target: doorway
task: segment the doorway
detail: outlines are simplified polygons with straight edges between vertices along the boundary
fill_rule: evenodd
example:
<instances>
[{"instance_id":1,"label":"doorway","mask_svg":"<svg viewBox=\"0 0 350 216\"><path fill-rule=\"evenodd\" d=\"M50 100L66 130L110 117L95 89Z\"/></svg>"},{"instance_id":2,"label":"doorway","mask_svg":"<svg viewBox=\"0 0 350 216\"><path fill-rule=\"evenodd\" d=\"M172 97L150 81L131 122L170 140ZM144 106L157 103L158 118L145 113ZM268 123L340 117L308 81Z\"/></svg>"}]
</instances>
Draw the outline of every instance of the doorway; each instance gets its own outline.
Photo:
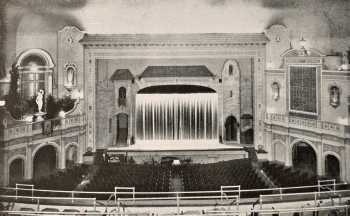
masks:
<instances>
[{"instance_id":1,"label":"doorway","mask_svg":"<svg viewBox=\"0 0 350 216\"><path fill-rule=\"evenodd\" d=\"M122 145L126 145L127 144L128 134L128 115L124 113L119 113L121 114L118 114L116 119L117 123L117 129L116 134L117 132L116 141L116 142L118 146Z\"/></svg>"}]
</instances>

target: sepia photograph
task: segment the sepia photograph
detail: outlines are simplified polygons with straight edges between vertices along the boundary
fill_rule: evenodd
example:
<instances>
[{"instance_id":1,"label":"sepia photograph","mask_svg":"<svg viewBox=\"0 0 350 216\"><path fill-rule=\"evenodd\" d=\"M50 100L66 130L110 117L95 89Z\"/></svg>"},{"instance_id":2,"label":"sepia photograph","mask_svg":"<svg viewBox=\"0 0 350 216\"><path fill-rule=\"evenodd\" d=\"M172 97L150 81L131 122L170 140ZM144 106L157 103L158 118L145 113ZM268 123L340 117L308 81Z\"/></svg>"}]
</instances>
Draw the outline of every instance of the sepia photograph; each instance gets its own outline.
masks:
<instances>
[{"instance_id":1,"label":"sepia photograph","mask_svg":"<svg viewBox=\"0 0 350 216\"><path fill-rule=\"evenodd\" d=\"M350 103L350 0L0 0L0 216L20 215L139 216L173 216L178 215L201 216L348 216L350 212Z\"/></svg>"}]
</instances>

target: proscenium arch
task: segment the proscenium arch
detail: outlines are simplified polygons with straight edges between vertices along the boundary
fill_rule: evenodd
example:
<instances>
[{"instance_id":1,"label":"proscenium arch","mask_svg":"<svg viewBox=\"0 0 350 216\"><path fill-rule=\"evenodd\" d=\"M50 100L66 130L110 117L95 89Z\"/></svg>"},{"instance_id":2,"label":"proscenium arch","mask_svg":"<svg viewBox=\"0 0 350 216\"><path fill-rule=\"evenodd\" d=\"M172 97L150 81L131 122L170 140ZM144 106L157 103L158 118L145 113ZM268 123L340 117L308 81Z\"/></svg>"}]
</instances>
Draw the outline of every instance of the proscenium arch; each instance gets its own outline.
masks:
<instances>
[{"instance_id":1,"label":"proscenium arch","mask_svg":"<svg viewBox=\"0 0 350 216\"><path fill-rule=\"evenodd\" d=\"M295 160L293 159L295 159L293 154L295 149L298 144L303 143L307 144L308 147L312 150L315 157L315 163L313 168L315 169L311 171L315 172L314 173L314 174L318 174L319 163L318 162L319 157L317 149L312 142L309 141L304 139L295 139L291 145L290 152L290 156L292 163L293 166L295 166L294 162Z\"/></svg>"}]
</instances>

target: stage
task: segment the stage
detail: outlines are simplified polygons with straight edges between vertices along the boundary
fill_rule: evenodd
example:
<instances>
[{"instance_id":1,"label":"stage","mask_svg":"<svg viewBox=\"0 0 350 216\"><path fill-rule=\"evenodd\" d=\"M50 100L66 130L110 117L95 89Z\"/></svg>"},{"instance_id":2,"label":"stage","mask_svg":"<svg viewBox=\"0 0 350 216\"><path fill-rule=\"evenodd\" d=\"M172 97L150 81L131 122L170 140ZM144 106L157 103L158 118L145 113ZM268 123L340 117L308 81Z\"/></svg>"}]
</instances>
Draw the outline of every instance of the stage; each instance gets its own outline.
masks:
<instances>
[{"instance_id":1,"label":"stage","mask_svg":"<svg viewBox=\"0 0 350 216\"><path fill-rule=\"evenodd\" d=\"M160 162L162 158L167 157L172 157L177 158L181 160L186 160L190 159L194 163L212 163L229 160L235 159L248 158L248 154L242 146L235 144L229 145L221 144L217 142L203 142L199 141L183 142L175 142L177 143L165 142L166 143L152 141L148 142L142 141L130 146L124 147L110 147L107 149L108 155L112 156L115 155L123 155L128 157L132 157L136 163L142 163L156 161Z\"/></svg>"}]
</instances>

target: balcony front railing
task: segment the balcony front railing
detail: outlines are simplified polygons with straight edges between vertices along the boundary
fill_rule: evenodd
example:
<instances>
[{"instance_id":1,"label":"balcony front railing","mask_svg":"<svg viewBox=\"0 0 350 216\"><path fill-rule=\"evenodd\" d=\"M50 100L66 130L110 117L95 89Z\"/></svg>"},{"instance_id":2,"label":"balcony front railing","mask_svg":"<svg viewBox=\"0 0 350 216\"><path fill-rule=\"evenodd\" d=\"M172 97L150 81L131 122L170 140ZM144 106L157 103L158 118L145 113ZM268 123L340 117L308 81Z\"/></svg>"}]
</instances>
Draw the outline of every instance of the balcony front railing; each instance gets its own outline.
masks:
<instances>
[{"instance_id":1,"label":"balcony front railing","mask_svg":"<svg viewBox=\"0 0 350 216\"><path fill-rule=\"evenodd\" d=\"M18 138L36 135L39 134L47 134L47 135L55 131L59 130L63 130L79 126L81 126L85 125L85 115L74 115L72 116L68 116L65 118L58 118L41 121L37 122L22 124L7 128L5 128L4 127L2 139L0 136L0 140L6 141Z\"/></svg>"},{"instance_id":2,"label":"balcony front railing","mask_svg":"<svg viewBox=\"0 0 350 216\"><path fill-rule=\"evenodd\" d=\"M312 131L318 133L329 134L341 137L346 137L350 136L349 131L349 126L339 124L335 123L318 120L298 117L285 115L284 114L270 113L266 113L265 118L265 122L269 124L273 124L282 126L290 128L294 128Z\"/></svg>"}]
</instances>

